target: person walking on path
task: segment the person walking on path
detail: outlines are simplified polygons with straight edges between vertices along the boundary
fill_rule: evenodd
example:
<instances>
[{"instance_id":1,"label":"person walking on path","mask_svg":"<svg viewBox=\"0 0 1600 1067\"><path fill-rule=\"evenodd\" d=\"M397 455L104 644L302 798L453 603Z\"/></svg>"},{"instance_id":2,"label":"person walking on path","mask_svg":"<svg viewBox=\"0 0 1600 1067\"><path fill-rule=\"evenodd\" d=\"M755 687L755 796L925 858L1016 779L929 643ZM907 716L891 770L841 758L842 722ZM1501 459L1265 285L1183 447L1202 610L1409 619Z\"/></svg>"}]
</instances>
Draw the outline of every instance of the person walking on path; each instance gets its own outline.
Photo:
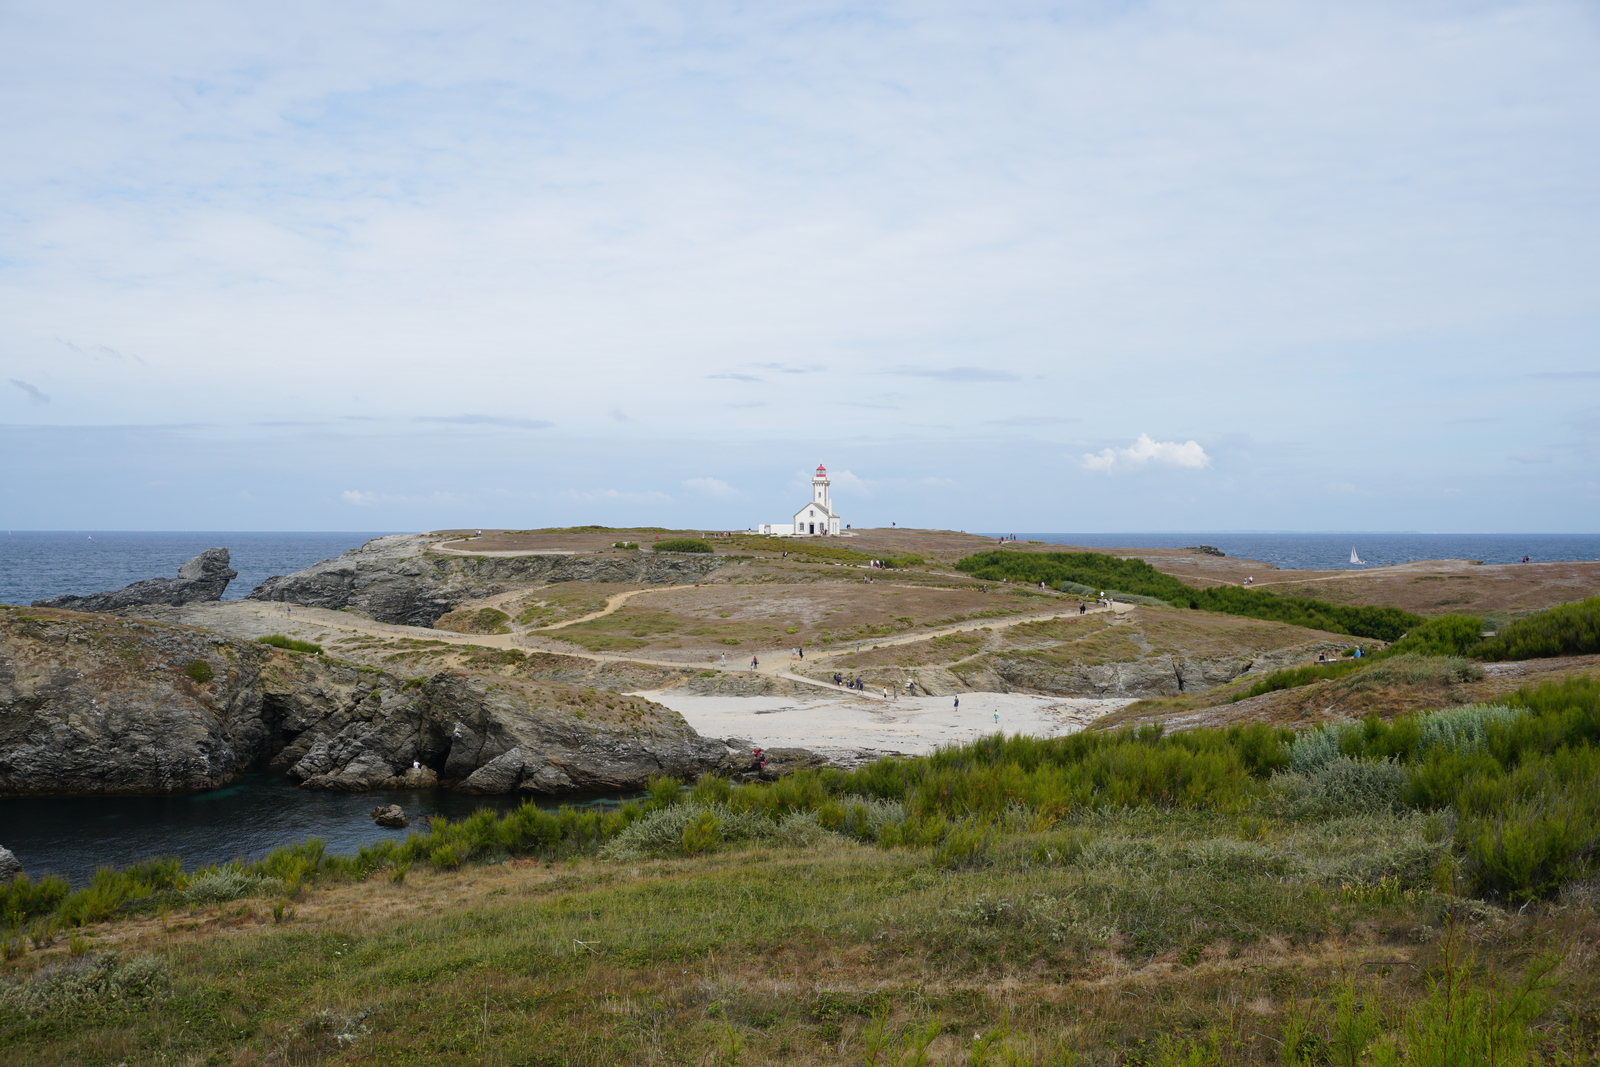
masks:
<instances>
[{"instance_id":1,"label":"person walking on path","mask_svg":"<svg viewBox=\"0 0 1600 1067\"><path fill-rule=\"evenodd\" d=\"M720 663L721 667L725 669L727 664L727 658L726 653L721 653Z\"/></svg>"},{"instance_id":2,"label":"person walking on path","mask_svg":"<svg viewBox=\"0 0 1600 1067\"><path fill-rule=\"evenodd\" d=\"M753 655L751 662L751 669L754 670L758 669L759 665L758 658Z\"/></svg>"},{"instance_id":3,"label":"person walking on path","mask_svg":"<svg viewBox=\"0 0 1600 1067\"><path fill-rule=\"evenodd\" d=\"M960 705L959 696L954 698L954 709L958 710Z\"/></svg>"}]
</instances>

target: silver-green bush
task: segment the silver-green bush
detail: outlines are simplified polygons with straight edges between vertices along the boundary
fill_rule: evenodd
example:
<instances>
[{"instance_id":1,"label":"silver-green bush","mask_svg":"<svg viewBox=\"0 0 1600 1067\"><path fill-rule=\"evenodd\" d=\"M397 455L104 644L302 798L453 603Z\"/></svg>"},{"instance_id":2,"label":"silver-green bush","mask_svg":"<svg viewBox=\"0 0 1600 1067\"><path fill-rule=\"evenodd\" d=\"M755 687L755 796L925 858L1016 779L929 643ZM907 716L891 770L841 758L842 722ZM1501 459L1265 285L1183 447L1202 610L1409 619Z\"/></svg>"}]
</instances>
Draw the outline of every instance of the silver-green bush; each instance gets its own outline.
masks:
<instances>
[{"instance_id":1,"label":"silver-green bush","mask_svg":"<svg viewBox=\"0 0 1600 1067\"><path fill-rule=\"evenodd\" d=\"M154 956L140 956L126 961L116 952L108 952L67 959L45 967L27 978L0 984L0 1005L33 1014L56 1010L147 1002L164 998L171 990L170 974L165 960Z\"/></svg>"}]
</instances>

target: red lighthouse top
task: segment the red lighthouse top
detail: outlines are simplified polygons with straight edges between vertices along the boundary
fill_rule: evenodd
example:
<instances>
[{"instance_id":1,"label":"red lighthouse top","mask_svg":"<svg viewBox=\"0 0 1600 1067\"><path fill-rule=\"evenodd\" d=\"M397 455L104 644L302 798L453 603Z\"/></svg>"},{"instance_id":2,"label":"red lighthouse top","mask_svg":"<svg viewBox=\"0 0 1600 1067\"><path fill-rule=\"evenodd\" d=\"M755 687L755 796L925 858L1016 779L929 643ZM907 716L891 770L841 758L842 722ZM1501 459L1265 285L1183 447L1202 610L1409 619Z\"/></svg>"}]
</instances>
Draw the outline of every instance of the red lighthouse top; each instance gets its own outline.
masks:
<instances>
[{"instance_id":1,"label":"red lighthouse top","mask_svg":"<svg viewBox=\"0 0 1600 1067\"><path fill-rule=\"evenodd\" d=\"M819 464L819 465L816 469L818 476L822 476L826 474L826 470L824 465Z\"/></svg>"}]
</instances>

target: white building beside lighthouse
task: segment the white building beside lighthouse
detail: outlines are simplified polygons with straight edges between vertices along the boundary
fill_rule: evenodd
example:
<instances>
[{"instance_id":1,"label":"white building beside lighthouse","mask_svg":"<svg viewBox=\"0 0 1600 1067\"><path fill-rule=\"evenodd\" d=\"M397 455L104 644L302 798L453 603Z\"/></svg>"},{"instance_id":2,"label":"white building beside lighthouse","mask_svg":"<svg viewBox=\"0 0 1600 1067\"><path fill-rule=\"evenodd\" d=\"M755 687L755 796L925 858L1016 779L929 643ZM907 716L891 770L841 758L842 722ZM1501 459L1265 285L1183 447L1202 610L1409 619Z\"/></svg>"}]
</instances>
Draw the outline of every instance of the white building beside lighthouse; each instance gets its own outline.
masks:
<instances>
[{"instance_id":1,"label":"white building beside lighthouse","mask_svg":"<svg viewBox=\"0 0 1600 1067\"><path fill-rule=\"evenodd\" d=\"M830 490L831 482L824 466L819 464L811 481L813 493L812 501L797 511L791 523L763 524L757 528L760 533L775 536L838 536L841 528L840 516L831 509Z\"/></svg>"}]
</instances>

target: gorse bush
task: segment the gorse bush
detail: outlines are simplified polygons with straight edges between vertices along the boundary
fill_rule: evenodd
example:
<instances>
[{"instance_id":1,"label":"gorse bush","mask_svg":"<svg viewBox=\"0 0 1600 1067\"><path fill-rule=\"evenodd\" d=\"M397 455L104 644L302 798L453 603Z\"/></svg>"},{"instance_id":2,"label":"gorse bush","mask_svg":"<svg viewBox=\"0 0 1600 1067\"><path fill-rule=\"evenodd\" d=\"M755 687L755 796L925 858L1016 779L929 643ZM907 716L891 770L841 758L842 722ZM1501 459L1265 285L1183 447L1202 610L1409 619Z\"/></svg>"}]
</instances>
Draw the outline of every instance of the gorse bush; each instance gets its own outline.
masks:
<instances>
[{"instance_id":1,"label":"gorse bush","mask_svg":"<svg viewBox=\"0 0 1600 1067\"><path fill-rule=\"evenodd\" d=\"M1308 599L1281 597L1265 591L1228 586L1198 590L1138 559L1123 559L1099 553L1031 553L997 550L968 556L956 564L957 569L979 578L994 580L1010 579L1059 586L1064 582L1100 590L1116 590L1156 598L1172 605L1294 624L1316 629L1392 641L1424 621L1421 617L1394 608L1338 605Z\"/></svg>"},{"instance_id":2,"label":"gorse bush","mask_svg":"<svg viewBox=\"0 0 1600 1067\"><path fill-rule=\"evenodd\" d=\"M323 651L322 646L314 643L289 638L283 635L271 635L258 638L259 643L294 652L312 654L319 654Z\"/></svg>"},{"instance_id":3,"label":"gorse bush","mask_svg":"<svg viewBox=\"0 0 1600 1067\"><path fill-rule=\"evenodd\" d=\"M1472 651L1476 657L1493 661L1600 653L1600 596L1558 606L1513 622L1496 636L1485 640Z\"/></svg>"},{"instance_id":4,"label":"gorse bush","mask_svg":"<svg viewBox=\"0 0 1600 1067\"><path fill-rule=\"evenodd\" d=\"M653 550L659 552L669 552L711 554L715 552L711 544L701 539L687 538L672 538L653 543Z\"/></svg>"},{"instance_id":5,"label":"gorse bush","mask_svg":"<svg viewBox=\"0 0 1600 1067\"><path fill-rule=\"evenodd\" d=\"M1480 617L1454 614L1432 617L1411 627L1389 650L1394 653L1414 653L1433 656L1466 656L1480 643L1483 623Z\"/></svg>"}]
</instances>

